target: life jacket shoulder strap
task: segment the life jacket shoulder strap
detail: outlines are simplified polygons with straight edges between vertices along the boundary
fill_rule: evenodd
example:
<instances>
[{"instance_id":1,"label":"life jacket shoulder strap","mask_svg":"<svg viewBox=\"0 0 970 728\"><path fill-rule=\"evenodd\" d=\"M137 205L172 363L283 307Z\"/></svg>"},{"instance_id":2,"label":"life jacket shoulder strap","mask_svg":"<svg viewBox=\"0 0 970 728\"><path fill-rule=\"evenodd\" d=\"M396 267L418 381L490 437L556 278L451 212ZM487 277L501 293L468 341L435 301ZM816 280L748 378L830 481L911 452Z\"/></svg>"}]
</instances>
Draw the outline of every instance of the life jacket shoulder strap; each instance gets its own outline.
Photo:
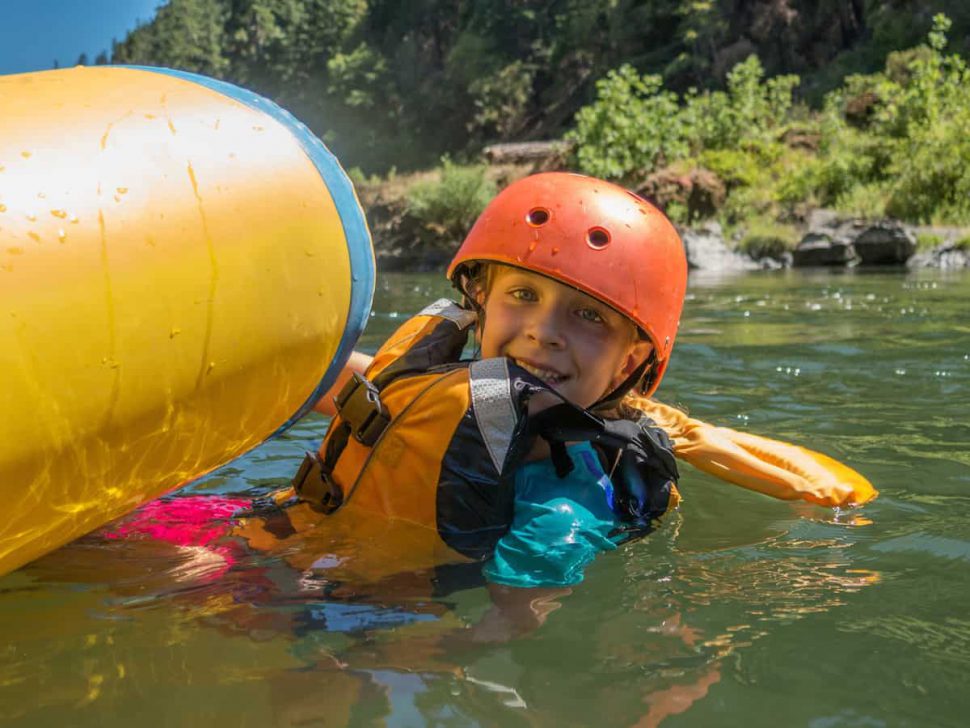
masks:
<instances>
[{"instance_id":1,"label":"life jacket shoulder strap","mask_svg":"<svg viewBox=\"0 0 970 728\"><path fill-rule=\"evenodd\" d=\"M457 362L467 342L469 330L477 319L475 312L463 308L448 299L440 299L427 307L403 324L378 351L366 373L367 378L380 390L396 378L410 374L425 372L439 366Z\"/></svg>"}]
</instances>

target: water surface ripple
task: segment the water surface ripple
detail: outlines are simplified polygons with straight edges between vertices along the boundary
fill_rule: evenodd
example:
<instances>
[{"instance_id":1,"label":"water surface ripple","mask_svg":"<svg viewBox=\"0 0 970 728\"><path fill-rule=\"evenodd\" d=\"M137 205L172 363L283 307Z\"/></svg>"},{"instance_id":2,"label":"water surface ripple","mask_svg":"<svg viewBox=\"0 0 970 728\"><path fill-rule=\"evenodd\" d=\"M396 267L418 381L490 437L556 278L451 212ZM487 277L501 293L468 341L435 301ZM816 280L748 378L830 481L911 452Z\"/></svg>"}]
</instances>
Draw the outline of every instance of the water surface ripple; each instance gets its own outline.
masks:
<instances>
[{"instance_id":1,"label":"water surface ripple","mask_svg":"<svg viewBox=\"0 0 970 728\"><path fill-rule=\"evenodd\" d=\"M499 634L483 587L429 589L429 573L409 573L375 580L335 578L382 559L382 535L317 533L285 539L268 551L249 550L240 538L215 536L203 546L125 535L124 522L112 525L0 580L0 725L144 726L239 725L780 726L963 726L970 711L970 615L970 319L970 274L940 272L790 271L692 279L675 355L659 397L711 422L801 443L845 461L871 478L882 496L866 508L842 512L773 500L721 483L683 465L684 503L651 538L599 559L581 587L540 604L547 617L542 627L517 637ZM313 415L285 434L168 500L174 511L187 497L264 494L288 481L304 450L318 443L327 422ZM383 275L362 349L372 351L410 314L449 289L436 275ZM213 533L223 533L230 521L214 513Z\"/></svg>"}]
</instances>

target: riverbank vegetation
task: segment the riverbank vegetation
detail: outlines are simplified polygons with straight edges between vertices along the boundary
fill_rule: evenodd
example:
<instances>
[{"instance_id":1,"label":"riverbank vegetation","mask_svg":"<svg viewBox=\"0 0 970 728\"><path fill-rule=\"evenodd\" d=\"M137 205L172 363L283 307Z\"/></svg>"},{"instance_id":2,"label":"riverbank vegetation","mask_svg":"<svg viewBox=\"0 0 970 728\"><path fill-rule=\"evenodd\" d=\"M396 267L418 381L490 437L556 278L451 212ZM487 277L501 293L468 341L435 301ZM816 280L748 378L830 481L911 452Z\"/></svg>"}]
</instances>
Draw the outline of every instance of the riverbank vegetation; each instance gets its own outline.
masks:
<instances>
[{"instance_id":1,"label":"riverbank vegetation","mask_svg":"<svg viewBox=\"0 0 970 728\"><path fill-rule=\"evenodd\" d=\"M736 65L727 75L726 90L677 94L663 87L660 76L640 75L627 64L597 83L597 99L576 114L576 128L567 135L575 144L575 164L583 172L620 181L660 200L671 217L685 224L712 212L728 224L750 221L798 222L811 207L830 207L850 215L869 217L892 216L912 223L970 224L970 72L961 55L946 52L950 19L938 14L925 44L889 54L882 72L847 77L843 85L825 95L820 112L794 102L793 92L801 80L792 74L767 78L756 55ZM718 210L691 205L690 175L700 169L713 172L706 199L717 201Z\"/></svg>"},{"instance_id":2,"label":"riverbank vegetation","mask_svg":"<svg viewBox=\"0 0 970 728\"><path fill-rule=\"evenodd\" d=\"M224 78L274 98L313 128L353 172L366 201L375 200L386 221L432 245L453 245L497 186L537 165L497 169L481 165L480 152L489 143L541 139L566 140L569 151L537 166L574 169L619 181L658 202L680 224L717 220L742 248L753 252L789 249L812 208L822 207L871 218L889 215L914 223L970 225L970 78L964 58L970 45L970 8L961 0L916 3L872 0L727 2L604 0L498 3L487 0L424 0L419 3L361 0L169 0L151 21L114 45L111 62L165 65Z\"/></svg>"}]
</instances>

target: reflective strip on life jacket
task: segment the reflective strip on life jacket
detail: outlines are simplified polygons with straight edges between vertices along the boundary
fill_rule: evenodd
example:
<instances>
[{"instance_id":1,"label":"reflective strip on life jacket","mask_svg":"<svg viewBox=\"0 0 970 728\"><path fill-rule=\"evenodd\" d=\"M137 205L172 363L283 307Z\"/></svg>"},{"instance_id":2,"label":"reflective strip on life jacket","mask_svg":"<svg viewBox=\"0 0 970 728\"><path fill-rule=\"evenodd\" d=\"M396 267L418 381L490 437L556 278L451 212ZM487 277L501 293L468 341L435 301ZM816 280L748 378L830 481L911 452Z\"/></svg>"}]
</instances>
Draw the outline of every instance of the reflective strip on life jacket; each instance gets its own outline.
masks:
<instances>
[{"instance_id":1,"label":"reflective strip on life jacket","mask_svg":"<svg viewBox=\"0 0 970 728\"><path fill-rule=\"evenodd\" d=\"M493 464L497 472L502 473L508 454L519 417L513 407L508 362L506 358L492 358L473 362L469 368L471 396L473 411Z\"/></svg>"}]
</instances>

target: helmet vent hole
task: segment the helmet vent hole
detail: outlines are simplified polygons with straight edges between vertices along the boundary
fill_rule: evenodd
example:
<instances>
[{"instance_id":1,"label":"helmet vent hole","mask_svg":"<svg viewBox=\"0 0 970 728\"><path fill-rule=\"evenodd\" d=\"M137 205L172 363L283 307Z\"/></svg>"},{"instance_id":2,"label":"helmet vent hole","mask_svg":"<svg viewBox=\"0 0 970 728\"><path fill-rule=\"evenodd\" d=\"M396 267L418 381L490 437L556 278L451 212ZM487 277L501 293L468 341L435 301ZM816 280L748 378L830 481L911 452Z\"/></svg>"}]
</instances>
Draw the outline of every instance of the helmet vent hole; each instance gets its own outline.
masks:
<instances>
[{"instance_id":1,"label":"helmet vent hole","mask_svg":"<svg viewBox=\"0 0 970 728\"><path fill-rule=\"evenodd\" d=\"M609 245L611 238L609 231L600 227L595 227L588 230L587 235L587 244L592 248L597 250L602 249Z\"/></svg>"},{"instance_id":2,"label":"helmet vent hole","mask_svg":"<svg viewBox=\"0 0 970 728\"><path fill-rule=\"evenodd\" d=\"M526 217L526 221L531 225L536 227L541 226L547 223L551 217L550 213L546 208L538 207L529 211Z\"/></svg>"}]
</instances>

